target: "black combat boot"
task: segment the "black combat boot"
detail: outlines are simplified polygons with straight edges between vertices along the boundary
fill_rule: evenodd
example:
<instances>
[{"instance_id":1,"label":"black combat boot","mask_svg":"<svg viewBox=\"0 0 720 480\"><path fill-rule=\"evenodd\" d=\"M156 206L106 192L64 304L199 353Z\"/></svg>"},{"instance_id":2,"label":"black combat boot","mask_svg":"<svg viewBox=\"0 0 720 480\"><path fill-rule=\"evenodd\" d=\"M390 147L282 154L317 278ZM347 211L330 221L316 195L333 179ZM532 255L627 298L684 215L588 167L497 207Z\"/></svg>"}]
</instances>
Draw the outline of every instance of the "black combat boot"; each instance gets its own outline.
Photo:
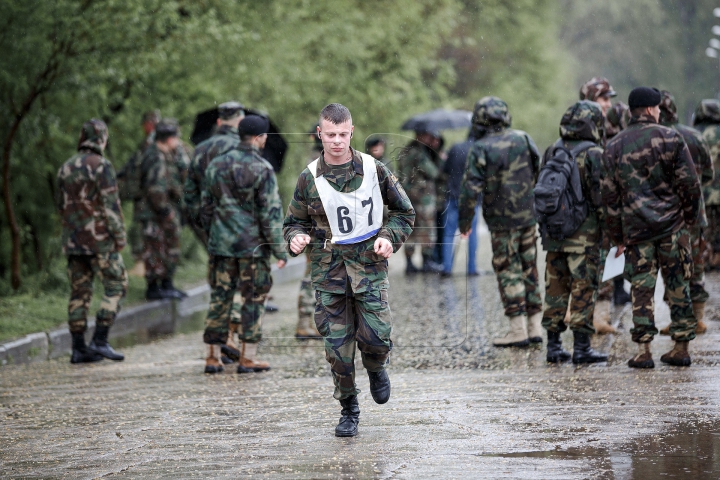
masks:
<instances>
[{"instance_id":1,"label":"black combat boot","mask_svg":"<svg viewBox=\"0 0 720 480\"><path fill-rule=\"evenodd\" d=\"M75 364L80 363L89 363L103 360L103 356L98 353L86 345L84 333L72 333L72 350L71 363Z\"/></svg>"},{"instance_id":2,"label":"black combat boot","mask_svg":"<svg viewBox=\"0 0 720 480\"><path fill-rule=\"evenodd\" d=\"M279 307L273 304L267 303L265 306L265 312L268 313L275 313L279 311Z\"/></svg>"},{"instance_id":3,"label":"black combat boot","mask_svg":"<svg viewBox=\"0 0 720 480\"><path fill-rule=\"evenodd\" d=\"M444 269L443 266L433 261L431 256L423 256L423 262L422 273L442 273Z\"/></svg>"},{"instance_id":4,"label":"black combat boot","mask_svg":"<svg viewBox=\"0 0 720 480\"><path fill-rule=\"evenodd\" d=\"M374 400L378 404L384 404L389 400L391 391L391 385L387 371L384 369L378 372L368 372L371 394Z\"/></svg>"},{"instance_id":5,"label":"black combat boot","mask_svg":"<svg viewBox=\"0 0 720 480\"><path fill-rule=\"evenodd\" d=\"M338 437L349 437L356 436L358 432L358 428L360 412L357 397L358 396L354 395L339 401L342 407L341 414L341 418L335 429L335 435Z\"/></svg>"},{"instance_id":6,"label":"black combat boot","mask_svg":"<svg viewBox=\"0 0 720 480\"><path fill-rule=\"evenodd\" d=\"M91 348L104 357L116 361L120 361L124 360L124 355L115 351L108 343L108 339L109 327L97 325L89 348Z\"/></svg>"},{"instance_id":7,"label":"black combat boot","mask_svg":"<svg viewBox=\"0 0 720 480\"><path fill-rule=\"evenodd\" d=\"M599 353L593 350L590 345L590 335L579 331L573 331L574 339L574 346L572 358L572 362L576 364L591 363L605 362L608 360L608 356Z\"/></svg>"},{"instance_id":8,"label":"black combat boot","mask_svg":"<svg viewBox=\"0 0 720 480\"><path fill-rule=\"evenodd\" d=\"M157 300L161 300L165 298L162 293L158 284L156 280L148 283L148 286L146 292L146 300L150 301Z\"/></svg>"},{"instance_id":9,"label":"black combat boot","mask_svg":"<svg viewBox=\"0 0 720 480\"><path fill-rule=\"evenodd\" d=\"M174 287L173 283L171 278L162 279L160 287L161 293L163 294L164 298L177 299L181 300L187 297L186 293Z\"/></svg>"},{"instance_id":10,"label":"black combat boot","mask_svg":"<svg viewBox=\"0 0 720 480\"><path fill-rule=\"evenodd\" d=\"M406 257L406 275L415 274L419 272L420 270L416 267L415 266L412 261L411 258Z\"/></svg>"},{"instance_id":11,"label":"black combat boot","mask_svg":"<svg viewBox=\"0 0 720 480\"><path fill-rule=\"evenodd\" d=\"M614 278L614 304L617 306L621 306L625 304L630 303L632 299L630 294L627 293L624 288L624 278L621 276L619 276Z\"/></svg>"},{"instance_id":12,"label":"black combat boot","mask_svg":"<svg viewBox=\"0 0 720 480\"><path fill-rule=\"evenodd\" d=\"M563 349L560 336L561 332L552 332L548 330L547 333L547 353L546 358L547 362L554 363L564 362L570 360L571 354Z\"/></svg>"}]
</instances>

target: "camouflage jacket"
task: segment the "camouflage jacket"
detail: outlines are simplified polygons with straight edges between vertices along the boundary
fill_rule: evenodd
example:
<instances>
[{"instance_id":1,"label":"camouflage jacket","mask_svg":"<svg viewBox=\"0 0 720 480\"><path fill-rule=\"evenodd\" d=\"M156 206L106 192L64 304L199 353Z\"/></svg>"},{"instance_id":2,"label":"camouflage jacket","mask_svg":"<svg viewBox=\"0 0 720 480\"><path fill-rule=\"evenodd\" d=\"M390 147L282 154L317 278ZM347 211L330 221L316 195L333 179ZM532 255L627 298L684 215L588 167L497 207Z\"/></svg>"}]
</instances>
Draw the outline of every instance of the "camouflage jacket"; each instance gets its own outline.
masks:
<instances>
[{"instance_id":1,"label":"camouflage jacket","mask_svg":"<svg viewBox=\"0 0 720 480\"><path fill-rule=\"evenodd\" d=\"M223 155L239 145L240 141L237 129L227 125L221 125L213 136L197 145L194 155L189 167L184 189L184 201L188 222L203 243L207 246L207 237L201 221L201 194L204 189L205 171L212 160L217 157Z\"/></svg>"},{"instance_id":2,"label":"camouflage jacket","mask_svg":"<svg viewBox=\"0 0 720 480\"><path fill-rule=\"evenodd\" d=\"M686 143L693 161L699 178L702 185L708 187L713 180L714 176L714 168L709 148L701 133L695 129L685 125L677 123L663 123L663 125L674 129L682 136ZM701 198L697 225L704 228L708 226L704 198Z\"/></svg>"},{"instance_id":3,"label":"camouflage jacket","mask_svg":"<svg viewBox=\"0 0 720 480\"><path fill-rule=\"evenodd\" d=\"M487 133L473 144L469 152L459 200L459 230L464 233L470 229L478 196L483 194L483 214L490 231L508 230L528 227L536 223L533 205L534 196L533 189L539 170L540 154L534 142L526 132L502 127L497 127Z\"/></svg>"},{"instance_id":4,"label":"camouflage jacket","mask_svg":"<svg viewBox=\"0 0 720 480\"><path fill-rule=\"evenodd\" d=\"M436 160L437 154L427 146L414 139L401 153L398 158L398 176L408 196L412 203L420 203L424 197L431 197L433 200L437 195L436 186L436 182L440 175L440 170Z\"/></svg>"},{"instance_id":5,"label":"camouflage jacket","mask_svg":"<svg viewBox=\"0 0 720 480\"><path fill-rule=\"evenodd\" d=\"M713 171L717 173L720 168L720 123L700 123L693 126L701 133L703 138L709 148L711 158L713 162ZM706 183L704 176L703 181L704 187L703 191L705 204L715 206L720 205L720 176L714 176L710 182Z\"/></svg>"},{"instance_id":6,"label":"camouflage jacket","mask_svg":"<svg viewBox=\"0 0 720 480\"><path fill-rule=\"evenodd\" d=\"M415 219L415 212L407 195L395 176L380 161L375 161L380 189L384 204L388 206L387 220L377 235L357 244L338 245L328 242L332 237L331 229L322 203L316 188L313 176L308 167L300 174L293 197L288 208L283 231L285 240L288 244L294 236L301 233L311 235L311 241L307 249L313 264L313 284L316 289L338 293L345 292L347 279L330 272L336 263L343 263L346 267L361 266L365 272L359 275L368 275L367 270L377 270L376 275L381 276L387 274L387 261L374 252L374 242L379 236L392 242L395 253L412 233ZM326 163L321 153L316 173L324 176L332 187L341 192L352 192L361 186L363 175L362 159L357 151L353 150L352 164L339 169ZM363 280L353 279L358 285L353 286L355 292L365 291L372 283L372 279ZM339 170L344 173L338 175Z\"/></svg>"},{"instance_id":7,"label":"camouflage jacket","mask_svg":"<svg viewBox=\"0 0 720 480\"><path fill-rule=\"evenodd\" d=\"M144 151L140 163L140 184L142 196L136 204L135 214L139 220L150 220L161 221L165 219L176 218L179 223L182 210L182 201L185 177L187 172L187 155L183 146L179 146L174 152L164 153L154 143Z\"/></svg>"},{"instance_id":8,"label":"camouflage jacket","mask_svg":"<svg viewBox=\"0 0 720 480\"><path fill-rule=\"evenodd\" d=\"M282 209L277 182L273 168L266 160L261 157L258 150L246 144L242 143L226 154L215 158L206 169L202 199L202 221L208 240L208 252L213 255L242 258L263 256L267 257L272 253L279 259L287 259L282 233Z\"/></svg>"},{"instance_id":9,"label":"camouflage jacket","mask_svg":"<svg viewBox=\"0 0 720 480\"><path fill-rule=\"evenodd\" d=\"M57 176L57 195L56 202L62 221L62 240L63 250L66 255L89 255L119 251L126 245L126 237L115 172L109 161L102 156L98 149L81 148L77 154L66 161L60 169Z\"/></svg>"},{"instance_id":10,"label":"camouflage jacket","mask_svg":"<svg viewBox=\"0 0 720 480\"><path fill-rule=\"evenodd\" d=\"M119 193L121 200L129 200L136 201L141 197L140 186L140 161L145 150L150 146L154 144L154 132L150 132L140 144L137 149L123 166L117 173Z\"/></svg>"},{"instance_id":11,"label":"camouflage jacket","mask_svg":"<svg viewBox=\"0 0 720 480\"><path fill-rule=\"evenodd\" d=\"M610 238L615 245L627 245L656 240L672 234L687 225L693 226L697 222L702 194L700 185L690 153L682 136L674 130L658 125L651 116L632 117L629 126L609 142L603 156L603 164L606 174L602 180L602 190Z\"/></svg>"}]
</instances>

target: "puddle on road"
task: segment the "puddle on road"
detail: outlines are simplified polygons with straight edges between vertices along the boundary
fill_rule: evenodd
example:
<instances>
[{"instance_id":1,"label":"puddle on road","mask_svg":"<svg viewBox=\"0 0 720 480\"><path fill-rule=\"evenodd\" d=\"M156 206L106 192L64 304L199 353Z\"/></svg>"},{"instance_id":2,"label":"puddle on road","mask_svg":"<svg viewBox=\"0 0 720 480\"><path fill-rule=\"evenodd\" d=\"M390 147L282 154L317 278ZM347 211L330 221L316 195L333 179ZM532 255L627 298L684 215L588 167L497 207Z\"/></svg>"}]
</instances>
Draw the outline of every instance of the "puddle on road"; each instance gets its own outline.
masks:
<instances>
[{"instance_id":1,"label":"puddle on road","mask_svg":"<svg viewBox=\"0 0 720 480\"><path fill-rule=\"evenodd\" d=\"M507 458L530 458L568 460L577 459L596 460L595 467L607 474L595 478L603 478L616 480L637 479L690 478L720 478L720 422L703 422L691 420L682 421L667 431L653 435L640 437L617 448L588 447L488 455L487 456Z\"/></svg>"}]
</instances>

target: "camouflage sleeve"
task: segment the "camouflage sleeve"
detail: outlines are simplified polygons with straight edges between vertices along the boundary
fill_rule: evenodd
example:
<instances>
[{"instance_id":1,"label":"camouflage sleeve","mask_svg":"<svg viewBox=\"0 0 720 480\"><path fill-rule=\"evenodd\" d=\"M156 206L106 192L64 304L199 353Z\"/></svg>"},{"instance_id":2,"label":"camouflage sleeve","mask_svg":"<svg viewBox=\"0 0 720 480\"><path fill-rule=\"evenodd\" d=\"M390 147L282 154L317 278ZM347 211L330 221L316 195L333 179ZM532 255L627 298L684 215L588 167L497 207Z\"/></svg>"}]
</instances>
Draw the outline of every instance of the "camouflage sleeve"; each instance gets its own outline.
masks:
<instances>
[{"instance_id":1,"label":"camouflage sleeve","mask_svg":"<svg viewBox=\"0 0 720 480\"><path fill-rule=\"evenodd\" d=\"M419 160L417 168L426 178L431 179L437 179L440 175L440 170L429 155L422 153Z\"/></svg>"},{"instance_id":2,"label":"camouflage sleeve","mask_svg":"<svg viewBox=\"0 0 720 480\"><path fill-rule=\"evenodd\" d=\"M485 152L482 146L476 143L471 148L469 152L466 164L466 169L463 178L461 191L459 199L459 228L461 233L465 234L470 230L474 216L478 198L483 192L485 184L486 164Z\"/></svg>"},{"instance_id":3,"label":"camouflage sleeve","mask_svg":"<svg viewBox=\"0 0 720 480\"><path fill-rule=\"evenodd\" d=\"M146 184L147 196L149 205L153 212L160 218L165 218L172 214L172 210L168 195L167 176L167 167L163 159L158 159L147 169Z\"/></svg>"},{"instance_id":4,"label":"camouflage sleeve","mask_svg":"<svg viewBox=\"0 0 720 480\"><path fill-rule=\"evenodd\" d=\"M214 182L215 169L213 165L209 165L205 172L205 187L201 193L201 200L199 216L199 222L208 237L214 215L216 206L215 200L211 187Z\"/></svg>"},{"instance_id":5,"label":"camouflage sleeve","mask_svg":"<svg viewBox=\"0 0 720 480\"><path fill-rule=\"evenodd\" d=\"M682 207L684 219L687 225L693 225L697 223L700 205L700 201L702 197L701 189L695 166L686 143L678 133L678 143L675 167L675 189L680 201Z\"/></svg>"},{"instance_id":6,"label":"camouflage sleeve","mask_svg":"<svg viewBox=\"0 0 720 480\"><path fill-rule=\"evenodd\" d=\"M540 156L539 150L534 141L529 135L525 134L525 136L528 146L531 158L531 164L533 169L534 181L536 183L539 175L541 155Z\"/></svg>"},{"instance_id":7,"label":"camouflage sleeve","mask_svg":"<svg viewBox=\"0 0 720 480\"><path fill-rule=\"evenodd\" d=\"M202 230L201 212L202 201L200 187L201 181L195 167L199 164L196 157L191 163L184 186L184 192L183 199L188 217L188 221L192 228Z\"/></svg>"},{"instance_id":8,"label":"camouflage sleeve","mask_svg":"<svg viewBox=\"0 0 720 480\"><path fill-rule=\"evenodd\" d=\"M294 257L298 255L292 252L289 247L292 238L298 234L303 234L310 235L312 230L312 221L308 211L308 205L306 199L306 193L309 187L307 175L312 175L307 168L300 175L292 198L288 207L286 216L283 223L283 234L285 242L288 244L288 251L290 255Z\"/></svg>"},{"instance_id":9,"label":"camouflage sleeve","mask_svg":"<svg viewBox=\"0 0 720 480\"><path fill-rule=\"evenodd\" d=\"M588 197L591 205L596 209L601 225L603 221L603 205L601 188L602 168L602 158L603 150L599 147L591 147L586 152L585 168L586 170L586 182L590 189L588 193Z\"/></svg>"},{"instance_id":10,"label":"camouflage sleeve","mask_svg":"<svg viewBox=\"0 0 720 480\"><path fill-rule=\"evenodd\" d=\"M388 206L388 216L387 223L382 226L378 236L386 239L393 244L393 251L397 252L410 235L414 227L415 215L415 211L405 191L400 183L393 173L384 165L380 162L376 160L376 164L379 184L384 203Z\"/></svg>"},{"instance_id":11,"label":"camouflage sleeve","mask_svg":"<svg viewBox=\"0 0 720 480\"><path fill-rule=\"evenodd\" d=\"M623 238L621 212L622 208L620 195L619 184L616 177L617 173L617 162L616 153L610 149L606 149L603 154L603 162L602 169L606 174L602 176L601 180L602 198L604 209L605 223L609 237L614 245L622 245L624 241Z\"/></svg>"},{"instance_id":12,"label":"camouflage sleeve","mask_svg":"<svg viewBox=\"0 0 720 480\"><path fill-rule=\"evenodd\" d=\"M697 172L701 177L701 185L709 185L713 181L715 173L714 170L713 162L708 145L704 138L701 135L699 139L701 144L700 149L700 159L699 164L701 168L701 172Z\"/></svg>"},{"instance_id":13,"label":"camouflage sleeve","mask_svg":"<svg viewBox=\"0 0 720 480\"><path fill-rule=\"evenodd\" d=\"M109 162L104 162L97 173L98 190L101 195L104 211L108 231L115 241L115 245L118 250L122 249L126 244L126 235L124 225L124 220L119 197L116 177L114 169Z\"/></svg>"},{"instance_id":14,"label":"camouflage sleeve","mask_svg":"<svg viewBox=\"0 0 720 480\"><path fill-rule=\"evenodd\" d=\"M282 208L276 176L272 168L269 166L259 178L259 182L255 191L255 199L259 220L260 229L265 239L271 243L270 247L275 257L281 260L287 259L286 247L283 238L282 231L283 225Z\"/></svg>"}]
</instances>

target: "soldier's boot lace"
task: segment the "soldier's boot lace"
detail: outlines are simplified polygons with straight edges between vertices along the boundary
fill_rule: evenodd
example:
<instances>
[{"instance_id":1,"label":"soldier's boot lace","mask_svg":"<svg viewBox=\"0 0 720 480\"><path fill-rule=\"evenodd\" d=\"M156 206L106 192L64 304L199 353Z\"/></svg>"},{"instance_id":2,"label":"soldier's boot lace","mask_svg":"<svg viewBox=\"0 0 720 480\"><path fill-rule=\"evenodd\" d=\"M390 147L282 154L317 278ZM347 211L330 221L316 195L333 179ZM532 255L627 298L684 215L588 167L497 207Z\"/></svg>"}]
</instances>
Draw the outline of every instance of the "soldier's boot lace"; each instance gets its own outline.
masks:
<instances>
[{"instance_id":1,"label":"soldier's boot lace","mask_svg":"<svg viewBox=\"0 0 720 480\"><path fill-rule=\"evenodd\" d=\"M340 420L335 429L335 435L338 437L349 437L356 436L358 432L358 428L360 411L356 394L351 396L340 400L341 407L342 407Z\"/></svg>"},{"instance_id":2,"label":"soldier's boot lace","mask_svg":"<svg viewBox=\"0 0 720 480\"><path fill-rule=\"evenodd\" d=\"M618 276L613 280L614 284L614 302L616 306L621 306L631 302L632 300L631 295L626 292L624 288L624 280L622 276Z\"/></svg>"},{"instance_id":3,"label":"soldier's boot lace","mask_svg":"<svg viewBox=\"0 0 720 480\"><path fill-rule=\"evenodd\" d=\"M661 356L661 362L674 366L691 366L691 358L688 351L689 341L676 341L673 349L665 354Z\"/></svg>"},{"instance_id":4,"label":"soldier's boot lace","mask_svg":"<svg viewBox=\"0 0 720 480\"><path fill-rule=\"evenodd\" d=\"M219 373L224 371L224 368L220 358L221 352L220 345L216 344L208 344L207 347L208 352L207 354L205 367L204 372L208 374L214 374Z\"/></svg>"},{"instance_id":5,"label":"soldier's boot lace","mask_svg":"<svg viewBox=\"0 0 720 480\"><path fill-rule=\"evenodd\" d=\"M555 332L547 331L547 353L546 358L547 362L554 363L564 362L570 360L571 354L563 349L561 339L561 332Z\"/></svg>"},{"instance_id":6,"label":"soldier's boot lace","mask_svg":"<svg viewBox=\"0 0 720 480\"><path fill-rule=\"evenodd\" d=\"M524 347L530 344L529 342L525 315L520 315L509 318L510 327L510 331L503 337L493 340L493 345L497 347Z\"/></svg>"},{"instance_id":7,"label":"soldier's boot lace","mask_svg":"<svg viewBox=\"0 0 720 480\"><path fill-rule=\"evenodd\" d=\"M80 363L89 363L103 360L104 357L86 345L84 333L79 332L71 333L72 339L72 350L71 363L75 364Z\"/></svg>"},{"instance_id":8,"label":"soldier's boot lace","mask_svg":"<svg viewBox=\"0 0 720 480\"><path fill-rule=\"evenodd\" d=\"M270 370L270 366L268 362L257 360L256 355L257 357L258 344L254 343L242 342L241 357L237 369L237 373L247 373L260 372Z\"/></svg>"},{"instance_id":9,"label":"soldier's boot lace","mask_svg":"<svg viewBox=\"0 0 720 480\"><path fill-rule=\"evenodd\" d=\"M574 343L572 361L574 364L579 364L605 362L608 360L608 356L600 353L591 348L590 341L590 335L584 332L577 331L573 331Z\"/></svg>"},{"instance_id":10,"label":"soldier's boot lace","mask_svg":"<svg viewBox=\"0 0 720 480\"><path fill-rule=\"evenodd\" d=\"M543 329L542 324L542 320L543 312L538 312L529 317L528 322L528 338L530 343L542 343L542 333Z\"/></svg>"},{"instance_id":11,"label":"soldier's boot lace","mask_svg":"<svg viewBox=\"0 0 720 480\"><path fill-rule=\"evenodd\" d=\"M123 361L125 357L122 353L117 352L109 345L108 341L109 327L107 326L97 325L91 342L89 347L104 357L114 361Z\"/></svg>"},{"instance_id":12,"label":"soldier's boot lace","mask_svg":"<svg viewBox=\"0 0 720 480\"><path fill-rule=\"evenodd\" d=\"M638 345L639 349L638 354L628 361L628 366L632 368L654 368L654 363L650 349L650 345L649 341L648 343L639 343Z\"/></svg>"},{"instance_id":13,"label":"soldier's boot lace","mask_svg":"<svg viewBox=\"0 0 720 480\"><path fill-rule=\"evenodd\" d=\"M368 371L370 390L373 400L378 404L384 404L388 402L391 392L391 384L386 368L378 372L372 372Z\"/></svg>"},{"instance_id":14,"label":"soldier's boot lace","mask_svg":"<svg viewBox=\"0 0 720 480\"><path fill-rule=\"evenodd\" d=\"M593 317L593 326L595 329L597 334L601 335L615 333L617 332L610 322L610 300L600 300L596 302Z\"/></svg>"}]
</instances>

